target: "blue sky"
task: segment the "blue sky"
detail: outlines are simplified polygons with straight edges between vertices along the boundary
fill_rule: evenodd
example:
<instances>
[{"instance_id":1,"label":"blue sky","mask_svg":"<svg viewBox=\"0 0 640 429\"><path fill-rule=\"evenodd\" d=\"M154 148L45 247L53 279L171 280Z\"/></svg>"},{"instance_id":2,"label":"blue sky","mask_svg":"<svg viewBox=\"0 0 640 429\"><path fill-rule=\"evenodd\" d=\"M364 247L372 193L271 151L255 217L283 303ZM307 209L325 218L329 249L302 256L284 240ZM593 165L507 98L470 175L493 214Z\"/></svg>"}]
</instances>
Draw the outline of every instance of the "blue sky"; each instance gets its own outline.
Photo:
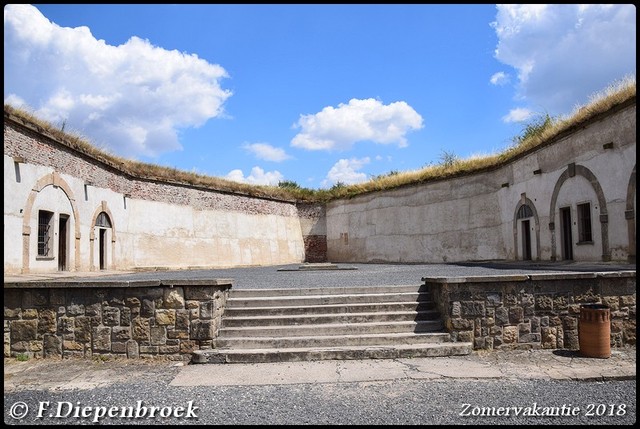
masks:
<instances>
[{"instance_id":1,"label":"blue sky","mask_svg":"<svg viewBox=\"0 0 640 429\"><path fill-rule=\"evenodd\" d=\"M104 5L7 5L4 9L4 102L28 110L41 118L82 135L98 147L118 156L248 183L277 185L281 181L291 181L311 189L328 188L337 182L352 184L392 171L408 171L441 162L446 154L464 158L495 153L509 146L514 136L539 114L568 115L578 106L588 103L590 96L636 71L636 14L634 5L350 5L328 4L271 5L246 4L208 5Z\"/></svg>"}]
</instances>

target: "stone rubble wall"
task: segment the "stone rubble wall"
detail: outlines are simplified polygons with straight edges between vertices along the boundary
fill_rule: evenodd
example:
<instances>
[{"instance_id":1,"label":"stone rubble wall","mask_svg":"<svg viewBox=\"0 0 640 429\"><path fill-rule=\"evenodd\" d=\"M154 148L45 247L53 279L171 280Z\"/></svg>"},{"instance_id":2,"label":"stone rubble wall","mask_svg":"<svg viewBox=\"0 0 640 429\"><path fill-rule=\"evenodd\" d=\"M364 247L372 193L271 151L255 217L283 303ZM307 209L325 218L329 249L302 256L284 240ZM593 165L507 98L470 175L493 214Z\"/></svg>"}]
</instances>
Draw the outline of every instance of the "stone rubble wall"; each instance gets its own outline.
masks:
<instances>
[{"instance_id":1,"label":"stone rubble wall","mask_svg":"<svg viewBox=\"0 0 640 429\"><path fill-rule=\"evenodd\" d=\"M581 305L595 303L607 305L610 309L611 325L611 347L618 347L636 344L636 283L635 272L614 272L610 273L588 273L516 275L458 278L424 278L425 283L431 291L453 341L472 342L475 349L528 349L533 348L579 350L579 326Z\"/></svg>"},{"instance_id":2,"label":"stone rubble wall","mask_svg":"<svg viewBox=\"0 0 640 429\"><path fill-rule=\"evenodd\" d=\"M326 214L326 206L322 203L298 203L297 206L304 246L305 256L305 262L312 263L316 263L327 262L327 237Z\"/></svg>"},{"instance_id":3,"label":"stone rubble wall","mask_svg":"<svg viewBox=\"0 0 640 429\"><path fill-rule=\"evenodd\" d=\"M219 327L231 283L211 284L189 284L188 280L142 287L130 286L95 287L90 284L82 284L69 287L51 285L36 288L21 286L13 288L4 287L4 357L16 357L20 355L39 358L91 357L95 356L136 358L163 357L173 360L183 360L195 350L211 348Z\"/></svg>"}]
</instances>

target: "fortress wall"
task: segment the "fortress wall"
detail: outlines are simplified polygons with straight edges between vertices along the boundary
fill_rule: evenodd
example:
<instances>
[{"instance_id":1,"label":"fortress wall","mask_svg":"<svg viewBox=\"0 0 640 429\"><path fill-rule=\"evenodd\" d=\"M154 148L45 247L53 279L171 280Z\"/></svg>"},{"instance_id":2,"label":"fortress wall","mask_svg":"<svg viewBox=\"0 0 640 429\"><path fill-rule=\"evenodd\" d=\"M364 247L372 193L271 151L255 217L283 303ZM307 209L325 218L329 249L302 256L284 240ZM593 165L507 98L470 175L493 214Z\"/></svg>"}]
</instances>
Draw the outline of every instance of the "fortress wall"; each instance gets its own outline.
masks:
<instances>
[{"instance_id":1,"label":"fortress wall","mask_svg":"<svg viewBox=\"0 0 640 429\"><path fill-rule=\"evenodd\" d=\"M501 221L494 213L495 207L499 205L498 195L493 191L504 179L496 174L479 176L473 179L463 178L439 181L424 185L408 187L329 203L327 207L327 243L329 260L336 262L388 262L407 263L430 262L452 262L467 259L502 259L506 257Z\"/></svg>"},{"instance_id":2,"label":"fortress wall","mask_svg":"<svg viewBox=\"0 0 640 429\"><path fill-rule=\"evenodd\" d=\"M585 122L546 144L494 169L323 203L296 202L250 196L164 180L132 177L119 164L94 158L50 137L43 131L5 112L4 139L4 273L49 272L65 270L219 267L284 264L305 262L338 262L434 263L487 260L534 260L635 261L635 206L636 112L635 99ZM43 246L38 241L39 213L51 213L49 253L42 254ZM580 206L589 208L591 232L589 239L581 239ZM105 212L110 225L96 225L99 213Z\"/></svg>"},{"instance_id":3,"label":"fortress wall","mask_svg":"<svg viewBox=\"0 0 640 429\"><path fill-rule=\"evenodd\" d=\"M213 267L296 263L304 261L304 244L297 207L294 202L280 201L222 192L200 187L158 180L145 180L132 177L115 167L78 152L21 124L10 121L5 116L4 137L4 231L5 273L57 271L58 257L38 257L38 214L41 209L54 213L52 247L57 251L60 241L60 215L68 217L66 228L66 269L81 271L99 269L100 245L105 247L106 269ZM99 228L95 227L96 216L103 211L107 213L112 224L106 236L100 236Z\"/></svg>"},{"instance_id":4,"label":"fortress wall","mask_svg":"<svg viewBox=\"0 0 640 429\"><path fill-rule=\"evenodd\" d=\"M625 260L635 256L635 210L636 108L634 103L591 121L556 140L509 163L492 170L329 202L326 211L328 260L339 262L433 263L523 258L523 242L522 219L516 219L519 206L526 203L536 214L528 220L532 260L564 260L562 249L563 231L561 227L560 209L566 207L571 211L572 259L588 261ZM585 203L591 204L592 241L577 244L579 233L577 206Z\"/></svg>"}]
</instances>

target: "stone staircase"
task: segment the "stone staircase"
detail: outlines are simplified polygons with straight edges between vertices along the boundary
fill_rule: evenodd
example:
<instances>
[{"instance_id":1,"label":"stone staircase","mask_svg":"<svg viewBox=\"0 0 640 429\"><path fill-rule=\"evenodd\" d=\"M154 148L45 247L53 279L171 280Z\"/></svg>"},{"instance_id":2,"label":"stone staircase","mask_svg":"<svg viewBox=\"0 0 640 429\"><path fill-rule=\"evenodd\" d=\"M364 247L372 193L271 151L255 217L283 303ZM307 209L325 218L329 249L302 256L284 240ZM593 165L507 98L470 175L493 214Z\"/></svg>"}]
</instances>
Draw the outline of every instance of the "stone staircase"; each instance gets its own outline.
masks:
<instances>
[{"instance_id":1,"label":"stone staircase","mask_svg":"<svg viewBox=\"0 0 640 429\"><path fill-rule=\"evenodd\" d=\"M379 359L461 355L472 353L472 343L452 343L429 293L424 286L333 287L296 289L244 289L231 290L213 349L194 351L192 363L244 363L346 359Z\"/></svg>"}]
</instances>

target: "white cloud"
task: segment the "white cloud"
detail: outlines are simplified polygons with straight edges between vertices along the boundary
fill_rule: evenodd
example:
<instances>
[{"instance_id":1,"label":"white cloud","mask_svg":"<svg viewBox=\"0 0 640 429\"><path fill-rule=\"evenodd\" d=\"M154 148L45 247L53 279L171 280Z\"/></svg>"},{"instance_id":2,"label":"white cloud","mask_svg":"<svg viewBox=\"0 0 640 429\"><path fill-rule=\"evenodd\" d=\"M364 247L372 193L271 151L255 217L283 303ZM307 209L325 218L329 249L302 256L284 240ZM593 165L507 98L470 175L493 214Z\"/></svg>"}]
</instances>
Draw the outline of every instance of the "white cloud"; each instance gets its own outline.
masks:
<instances>
[{"instance_id":1,"label":"white cloud","mask_svg":"<svg viewBox=\"0 0 640 429\"><path fill-rule=\"evenodd\" d=\"M510 79L509 80L509 75L503 72L498 72L493 75L492 75L490 79L490 83L494 85L504 85L508 83L509 83Z\"/></svg>"},{"instance_id":2,"label":"white cloud","mask_svg":"<svg viewBox=\"0 0 640 429\"><path fill-rule=\"evenodd\" d=\"M254 143L252 144L247 144L243 145L243 148L250 152L259 159L276 162L280 162L291 158L291 156L286 153L284 149L275 147L271 145L264 143Z\"/></svg>"},{"instance_id":3,"label":"white cloud","mask_svg":"<svg viewBox=\"0 0 640 429\"><path fill-rule=\"evenodd\" d=\"M330 106L326 107L316 114L302 115L294 127L302 129L291 141L291 146L311 150L346 150L358 141L371 141L381 144L396 144L401 147L407 146L405 135L410 131L422 128L424 119L404 101L384 105L379 100L371 99L351 99L348 104L339 104L337 108Z\"/></svg>"},{"instance_id":4,"label":"white cloud","mask_svg":"<svg viewBox=\"0 0 640 429\"><path fill-rule=\"evenodd\" d=\"M507 123L518 122L523 122L534 116L536 113L526 108L515 108L510 111L507 115L503 116L502 120Z\"/></svg>"},{"instance_id":5,"label":"white cloud","mask_svg":"<svg viewBox=\"0 0 640 429\"><path fill-rule=\"evenodd\" d=\"M636 9L634 5L584 5L570 4L526 5L510 4L497 6L496 20L492 24L498 37L498 43L494 56L503 63L514 67L518 72L518 97L528 101L538 109L547 111L554 115L569 113L576 105L588 102L589 96L628 74L636 74Z\"/></svg>"},{"instance_id":6,"label":"white cloud","mask_svg":"<svg viewBox=\"0 0 640 429\"><path fill-rule=\"evenodd\" d=\"M321 185L324 187L335 184L339 182L347 185L366 181L368 177L366 173L357 172L363 167L371 161L369 157L358 159L354 158L348 159L340 159L329 171L325 180L323 180Z\"/></svg>"},{"instance_id":7,"label":"white cloud","mask_svg":"<svg viewBox=\"0 0 640 429\"><path fill-rule=\"evenodd\" d=\"M210 119L224 115L223 104L232 95L230 91L221 88L220 81L228 75L221 66L209 63L193 54L165 50L135 36L120 46L111 46L93 36L87 27L68 28L52 23L31 5L11 4L4 7L5 102L22 101L16 106L25 105L39 117L55 123L64 122L96 143L124 156L156 156L162 153L182 149L177 135L180 128L200 126Z\"/></svg>"},{"instance_id":8,"label":"white cloud","mask_svg":"<svg viewBox=\"0 0 640 429\"><path fill-rule=\"evenodd\" d=\"M26 106L27 104L24 99L14 94L9 94L11 95L5 96L4 103L7 104L15 106Z\"/></svg>"},{"instance_id":9,"label":"white cloud","mask_svg":"<svg viewBox=\"0 0 640 429\"><path fill-rule=\"evenodd\" d=\"M256 185L268 185L277 186L280 181L283 181L284 177L279 171L266 172L261 168L255 165L252 169L250 174L245 178L241 169L235 169L229 172L225 177L229 180Z\"/></svg>"}]
</instances>

